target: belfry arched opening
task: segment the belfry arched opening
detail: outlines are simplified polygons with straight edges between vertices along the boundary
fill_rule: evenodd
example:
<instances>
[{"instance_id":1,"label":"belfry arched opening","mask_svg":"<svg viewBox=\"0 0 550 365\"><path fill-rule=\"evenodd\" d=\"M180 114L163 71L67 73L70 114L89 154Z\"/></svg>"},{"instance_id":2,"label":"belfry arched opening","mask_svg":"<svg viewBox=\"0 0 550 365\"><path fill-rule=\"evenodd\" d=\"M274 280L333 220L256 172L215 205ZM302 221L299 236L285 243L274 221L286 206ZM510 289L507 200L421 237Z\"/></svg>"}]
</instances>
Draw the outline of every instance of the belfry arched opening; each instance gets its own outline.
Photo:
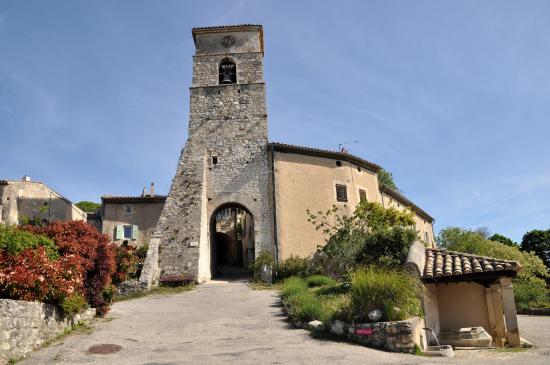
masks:
<instances>
[{"instance_id":1,"label":"belfry arched opening","mask_svg":"<svg viewBox=\"0 0 550 365\"><path fill-rule=\"evenodd\" d=\"M254 220L252 215L247 209L240 205L230 204L219 208L212 214L210 228L211 250L211 277L228 276L246 276L250 275L249 265L253 262L255 255L254 228Z\"/></svg>"}]
</instances>

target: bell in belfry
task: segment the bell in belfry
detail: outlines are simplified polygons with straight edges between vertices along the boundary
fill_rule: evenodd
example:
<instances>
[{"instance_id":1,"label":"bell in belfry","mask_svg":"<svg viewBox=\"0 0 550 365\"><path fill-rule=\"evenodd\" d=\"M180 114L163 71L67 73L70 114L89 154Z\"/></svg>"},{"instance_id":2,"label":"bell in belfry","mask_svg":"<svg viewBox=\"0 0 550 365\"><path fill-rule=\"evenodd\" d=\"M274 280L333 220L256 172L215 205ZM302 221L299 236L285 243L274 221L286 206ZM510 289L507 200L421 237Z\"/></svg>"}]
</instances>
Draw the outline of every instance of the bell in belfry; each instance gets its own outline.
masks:
<instances>
[{"instance_id":1,"label":"bell in belfry","mask_svg":"<svg viewBox=\"0 0 550 365\"><path fill-rule=\"evenodd\" d=\"M220 65L220 84L229 84L234 83L236 82L235 77L235 65L231 63L226 63L228 64L224 64Z\"/></svg>"}]
</instances>

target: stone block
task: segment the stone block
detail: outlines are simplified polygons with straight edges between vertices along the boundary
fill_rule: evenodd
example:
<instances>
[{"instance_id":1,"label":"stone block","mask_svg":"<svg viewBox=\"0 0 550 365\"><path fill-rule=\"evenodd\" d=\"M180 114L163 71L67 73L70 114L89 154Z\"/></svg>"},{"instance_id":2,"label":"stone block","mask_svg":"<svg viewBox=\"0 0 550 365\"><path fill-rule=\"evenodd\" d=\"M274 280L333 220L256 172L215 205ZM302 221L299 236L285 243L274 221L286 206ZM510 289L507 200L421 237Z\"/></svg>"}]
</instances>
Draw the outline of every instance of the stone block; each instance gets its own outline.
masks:
<instances>
[{"instance_id":1,"label":"stone block","mask_svg":"<svg viewBox=\"0 0 550 365\"><path fill-rule=\"evenodd\" d=\"M345 322L338 320L337 320L332 324L331 329L331 333L341 336L345 334L347 334L347 325Z\"/></svg>"}]
</instances>

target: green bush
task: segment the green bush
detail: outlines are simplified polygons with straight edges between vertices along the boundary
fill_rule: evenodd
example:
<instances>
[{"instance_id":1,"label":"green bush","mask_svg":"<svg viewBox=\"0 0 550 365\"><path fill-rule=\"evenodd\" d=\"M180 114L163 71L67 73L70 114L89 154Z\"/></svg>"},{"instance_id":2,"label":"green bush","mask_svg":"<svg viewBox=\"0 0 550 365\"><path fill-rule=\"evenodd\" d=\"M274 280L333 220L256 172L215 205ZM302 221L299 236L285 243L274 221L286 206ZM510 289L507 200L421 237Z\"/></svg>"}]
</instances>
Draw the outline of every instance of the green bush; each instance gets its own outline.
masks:
<instances>
[{"instance_id":1,"label":"green bush","mask_svg":"<svg viewBox=\"0 0 550 365\"><path fill-rule=\"evenodd\" d=\"M333 279L329 277L322 275L314 275L307 277L305 280L309 288L310 287L318 287L331 285L335 285L337 282Z\"/></svg>"},{"instance_id":2,"label":"green bush","mask_svg":"<svg viewBox=\"0 0 550 365\"><path fill-rule=\"evenodd\" d=\"M304 279L297 277L291 277L286 279L283 283L281 291L281 296L284 300L298 293L302 292L307 291L307 285Z\"/></svg>"},{"instance_id":3,"label":"green bush","mask_svg":"<svg viewBox=\"0 0 550 365\"><path fill-rule=\"evenodd\" d=\"M414 229L406 227L396 226L394 227L377 230L365 236L364 243L358 257L358 261L363 264L369 264L382 265L390 267L399 267L404 263L410 247L417 237L417 233Z\"/></svg>"},{"instance_id":4,"label":"green bush","mask_svg":"<svg viewBox=\"0 0 550 365\"><path fill-rule=\"evenodd\" d=\"M373 266L365 268L361 268L352 273L351 288L351 304L353 309L353 313L359 315L364 319L368 319L368 313L374 309L378 309L384 311L384 319L389 321L398 320L403 320L415 316L422 316L421 299L423 292L423 287L419 279L402 271Z\"/></svg>"},{"instance_id":5,"label":"green bush","mask_svg":"<svg viewBox=\"0 0 550 365\"><path fill-rule=\"evenodd\" d=\"M136 253L136 254L140 259L145 260L146 256L147 256L148 248L148 244L145 244L137 248Z\"/></svg>"},{"instance_id":6,"label":"green bush","mask_svg":"<svg viewBox=\"0 0 550 365\"><path fill-rule=\"evenodd\" d=\"M319 250L328 257L322 260L325 273L333 276L340 277L356 267L366 264L372 264L394 266L402 264L406 256L410 245L417 237L416 231L411 228L414 224L414 214L408 209L402 211L394 208L385 208L380 204L363 201L356 208L352 216L341 216L337 207L324 212L313 214L308 210L308 221L315 225L316 230L321 230L327 237L326 245Z\"/></svg>"},{"instance_id":7,"label":"green bush","mask_svg":"<svg viewBox=\"0 0 550 365\"><path fill-rule=\"evenodd\" d=\"M265 250L259 253L258 257L251 263L249 267L252 272L253 272L255 277L261 272L263 265L271 267L275 266L274 265L274 260L272 255L269 251Z\"/></svg>"},{"instance_id":8,"label":"green bush","mask_svg":"<svg viewBox=\"0 0 550 365\"><path fill-rule=\"evenodd\" d=\"M544 280L535 277L527 278L518 277L513 282L515 299L518 310L536 308L545 308L550 306L550 292L547 288Z\"/></svg>"},{"instance_id":9,"label":"green bush","mask_svg":"<svg viewBox=\"0 0 550 365\"><path fill-rule=\"evenodd\" d=\"M63 299L60 304L61 307L66 314L75 314L80 312L87 307L87 300L80 294L76 294L69 297Z\"/></svg>"},{"instance_id":10,"label":"green bush","mask_svg":"<svg viewBox=\"0 0 550 365\"><path fill-rule=\"evenodd\" d=\"M47 257L53 260L59 258L58 249L53 240L52 240L45 236L40 234L36 234L11 226L0 225L0 249L10 255L16 255L29 248L36 248L39 246L43 246L46 252Z\"/></svg>"},{"instance_id":11,"label":"green bush","mask_svg":"<svg viewBox=\"0 0 550 365\"><path fill-rule=\"evenodd\" d=\"M322 320L324 316L324 312L323 307L320 301L311 293L306 290L298 292L288 298L289 313L291 318L306 322L314 320Z\"/></svg>"},{"instance_id":12,"label":"green bush","mask_svg":"<svg viewBox=\"0 0 550 365\"><path fill-rule=\"evenodd\" d=\"M280 262L277 268L277 279L282 280L293 276L306 277L308 274L309 261L307 258L303 258L296 256L291 255L291 256L284 260Z\"/></svg>"},{"instance_id":13,"label":"green bush","mask_svg":"<svg viewBox=\"0 0 550 365\"><path fill-rule=\"evenodd\" d=\"M320 301L322 305L323 311L320 320L324 322L329 322L335 320L340 320L344 321L349 322L353 321L351 307L351 298L349 294L343 294L321 295L317 292Z\"/></svg>"}]
</instances>

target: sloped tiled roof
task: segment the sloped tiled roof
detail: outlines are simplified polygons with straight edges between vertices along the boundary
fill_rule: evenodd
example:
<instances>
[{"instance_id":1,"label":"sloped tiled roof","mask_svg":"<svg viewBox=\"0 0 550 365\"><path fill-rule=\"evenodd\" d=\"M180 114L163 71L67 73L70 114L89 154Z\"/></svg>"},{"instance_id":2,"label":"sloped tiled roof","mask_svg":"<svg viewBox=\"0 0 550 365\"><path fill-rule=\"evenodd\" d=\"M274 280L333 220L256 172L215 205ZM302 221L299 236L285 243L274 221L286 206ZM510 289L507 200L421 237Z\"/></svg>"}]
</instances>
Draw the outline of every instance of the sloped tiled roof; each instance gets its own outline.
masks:
<instances>
[{"instance_id":1,"label":"sloped tiled roof","mask_svg":"<svg viewBox=\"0 0 550 365\"><path fill-rule=\"evenodd\" d=\"M140 203L164 203L167 197L163 195L145 196L117 196L105 195L101 197L103 203L119 204Z\"/></svg>"},{"instance_id":2,"label":"sloped tiled roof","mask_svg":"<svg viewBox=\"0 0 550 365\"><path fill-rule=\"evenodd\" d=\"M428 221L428 222L433 223L435 222L435 219L422 209L399 192L385 185L380 185L380 191L389 195L411 209L415 212L420 216Z\"/></svg>"},{"instance_id":3,"label":"sloped tiled roof","mask_svg":"<svg viewBox=\"0 0 550 365\"><path fill-rule=\"evenodd\" d=\"M293 153L327 158L347 161L359 166L375 172L379 171L381 167L378 165L361 158L348 153L334 151L288 144L282 143L271 142L267 145L276 151L280 152Z\"/></svg>"},{"instance_id":4,"label":"sloped tiled roof","mask_svg":"<svg viewBox=\"0 0 550 365\"><path fill-rule=\"evenodd\" d=\"M520 264L515 261L505 260L463 253L431 248L426 248L425 253L425 262L423 274L423 279L432 279L464 276L480 274L487 274L491 273L496 274L500 271L504 275L514 276L521 268Z\"/></svg>"}]
</instances>

